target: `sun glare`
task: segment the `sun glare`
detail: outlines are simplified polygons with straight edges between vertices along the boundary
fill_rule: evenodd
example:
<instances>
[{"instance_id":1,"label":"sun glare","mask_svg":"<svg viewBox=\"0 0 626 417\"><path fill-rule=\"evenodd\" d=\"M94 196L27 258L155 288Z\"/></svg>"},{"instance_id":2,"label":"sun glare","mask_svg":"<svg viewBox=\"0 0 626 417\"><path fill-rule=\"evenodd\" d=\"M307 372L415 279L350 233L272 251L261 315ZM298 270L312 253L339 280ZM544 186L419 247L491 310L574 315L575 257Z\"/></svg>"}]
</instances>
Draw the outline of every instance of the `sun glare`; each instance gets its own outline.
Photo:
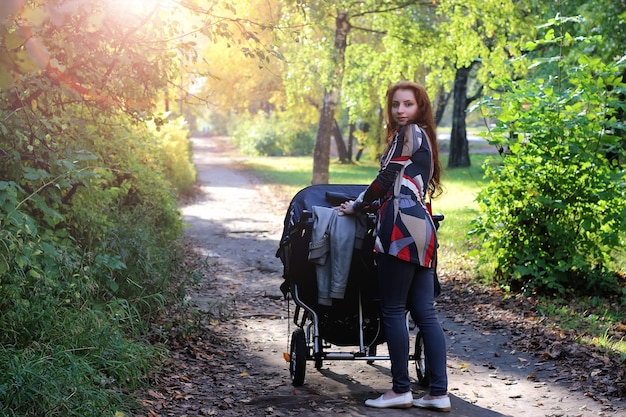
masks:
<instances>
[{"instance_id":1,"label":"sun glare","mask_svg":"<svg viewBox=\"0 0 626 417\"><path fill-rule=\"evenodd\" d=\"M173 9L174 5L174 0L104 0L109 12L115 15L118 15L121 20L129 21L134 21L141 20L154 13L160 11Z\"/></svg>"},{"instance_id":2,"label":"sun glare","mask_svg":"<svg viewBox=\"0 0 626 417\"><path fill-rule=\"evenodd\" d=\"M149 17L157 12L169 12L174 6L176 0L65 0L64 2L58 3L47 3L45 7L54 24L61 25L68 16L74 14L78 10L90 5L86 10L97 11L93 18L97 21L99 12L104 12L106 15L114 17L118 25L127 26L134 26L138 21L142 21Z\"/></svg>"}]
</instances>

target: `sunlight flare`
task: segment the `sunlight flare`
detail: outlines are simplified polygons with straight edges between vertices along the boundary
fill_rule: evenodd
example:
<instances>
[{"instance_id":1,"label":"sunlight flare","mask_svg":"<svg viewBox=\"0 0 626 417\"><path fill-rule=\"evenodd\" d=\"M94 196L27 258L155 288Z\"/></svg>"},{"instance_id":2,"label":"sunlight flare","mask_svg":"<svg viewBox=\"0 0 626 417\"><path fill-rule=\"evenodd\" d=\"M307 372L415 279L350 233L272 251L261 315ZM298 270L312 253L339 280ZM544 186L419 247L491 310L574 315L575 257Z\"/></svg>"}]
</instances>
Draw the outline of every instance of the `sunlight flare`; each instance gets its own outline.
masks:
<instances>
[{"instance_id":1,"label":"sunlight flare","mask_svg":"<svg viewBox=\"0 0 626 417\"><path fill-rule=\"evenodd\" d=\"M117 13L122 17L129 19L141 20L158 11L170 9L174 6L174 0L105 0L104 2L109 10L110 12Z\"/></svg>"}]
</instances>

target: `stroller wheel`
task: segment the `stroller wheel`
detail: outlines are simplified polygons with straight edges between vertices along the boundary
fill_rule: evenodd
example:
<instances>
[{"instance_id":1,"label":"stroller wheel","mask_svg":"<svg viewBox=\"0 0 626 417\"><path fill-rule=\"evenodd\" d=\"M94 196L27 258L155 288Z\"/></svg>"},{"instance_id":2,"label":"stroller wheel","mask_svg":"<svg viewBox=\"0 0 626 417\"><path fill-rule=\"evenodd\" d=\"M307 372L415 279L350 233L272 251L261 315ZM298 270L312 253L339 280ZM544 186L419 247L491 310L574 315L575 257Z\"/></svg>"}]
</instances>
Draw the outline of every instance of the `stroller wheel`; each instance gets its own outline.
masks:
<instances>
[{"instance_id":1,"label":"stroller wheel","mask_svg":"<svg viewBox=\"0 0 626 417\"><path fill-rule=\"evenodd\" d=\"M414 353L416 372L417 374L418 384L423 387L428 387L430 382L430 372L429 365L427 359L425 355L424 342L422 333L418 331L415 341L415 355Z\"/></svg>"},{"instance_id":2,"label":"stroller wheel","mask_svg":"<svg viewBox=\"0 0 626 417\"><path fill-rule=\"evenodd\" d=\"M290 348L290 374L293 386L302 386L304 382L306 363L307 350L304 330L300 328L293 331Z\"/></svg>"}]
</instances>

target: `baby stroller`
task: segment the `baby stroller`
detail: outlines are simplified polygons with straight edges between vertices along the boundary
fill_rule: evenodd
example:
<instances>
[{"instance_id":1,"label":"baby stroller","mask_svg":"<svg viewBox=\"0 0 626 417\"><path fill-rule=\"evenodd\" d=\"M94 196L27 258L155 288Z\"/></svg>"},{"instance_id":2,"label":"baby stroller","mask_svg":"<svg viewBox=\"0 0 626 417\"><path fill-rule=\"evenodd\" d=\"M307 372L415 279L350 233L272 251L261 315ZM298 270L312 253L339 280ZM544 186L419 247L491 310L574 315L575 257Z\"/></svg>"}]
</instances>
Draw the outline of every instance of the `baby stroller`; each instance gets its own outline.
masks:
<instances>
[{"instance_id":1,"label":"baby stroller","mask_svg":"<svg viewBox=\"0 0 626 417\"><path fill-rule=\"evenodd\" d=\"M345 293L342 299L332 299L332 305L319 304L316 265L309 261L309 245L313 233L314 217L314 206L331 208L345 201L356 199L360 193L366 189L365 185L320 184L309 186L301 190L293 197L285 217L283 233L276 254L284 265L283 282L280 288L285 297L294 301L293 323L297 326L291 335L290 350L287 358L293 386L300 386L304 383L307 361L313 361L316 369L321 369L324 360L363 360L371 363L376 360L389 360L389 356L376 356L377 345L386 342L379 311L378 281L373 249L374 241L373 231L375 222L374 215L361 214L366 217L360 220L366 225L366 232L361 245L353 250ZM421 385L428 385L428 364L425 357L421 335L417 334L414 353L408 359L415 362L418 380ZM442 215L433 216L436 225L443 219ZM357 347L350 351L338 349L347 346ZM407 313L407 326L409 321Z\"/></svg>"}]
</instances>

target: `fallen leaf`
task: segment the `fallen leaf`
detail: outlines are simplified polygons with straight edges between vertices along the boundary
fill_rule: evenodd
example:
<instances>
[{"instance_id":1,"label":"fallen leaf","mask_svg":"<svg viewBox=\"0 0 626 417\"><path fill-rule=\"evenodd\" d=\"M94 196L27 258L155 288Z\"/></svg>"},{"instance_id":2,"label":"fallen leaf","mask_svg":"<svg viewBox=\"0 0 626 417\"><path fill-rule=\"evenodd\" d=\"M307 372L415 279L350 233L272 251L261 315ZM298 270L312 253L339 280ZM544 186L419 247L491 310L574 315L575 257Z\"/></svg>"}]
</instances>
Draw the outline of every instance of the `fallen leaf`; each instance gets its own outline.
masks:
<instances>
[{"instance_id":1,"label":"fallen leaf","mask_svg":"<svg viewBox=\"0 0 626 417\"><path fill-rule=\"evenodd\" d=\"M155 390L148 390L147 393L152 397L158 399L165 399L165 397L162 393L154 391ZM117 417L117 415L115 416Z\"/></svg>"}]
</instances>

